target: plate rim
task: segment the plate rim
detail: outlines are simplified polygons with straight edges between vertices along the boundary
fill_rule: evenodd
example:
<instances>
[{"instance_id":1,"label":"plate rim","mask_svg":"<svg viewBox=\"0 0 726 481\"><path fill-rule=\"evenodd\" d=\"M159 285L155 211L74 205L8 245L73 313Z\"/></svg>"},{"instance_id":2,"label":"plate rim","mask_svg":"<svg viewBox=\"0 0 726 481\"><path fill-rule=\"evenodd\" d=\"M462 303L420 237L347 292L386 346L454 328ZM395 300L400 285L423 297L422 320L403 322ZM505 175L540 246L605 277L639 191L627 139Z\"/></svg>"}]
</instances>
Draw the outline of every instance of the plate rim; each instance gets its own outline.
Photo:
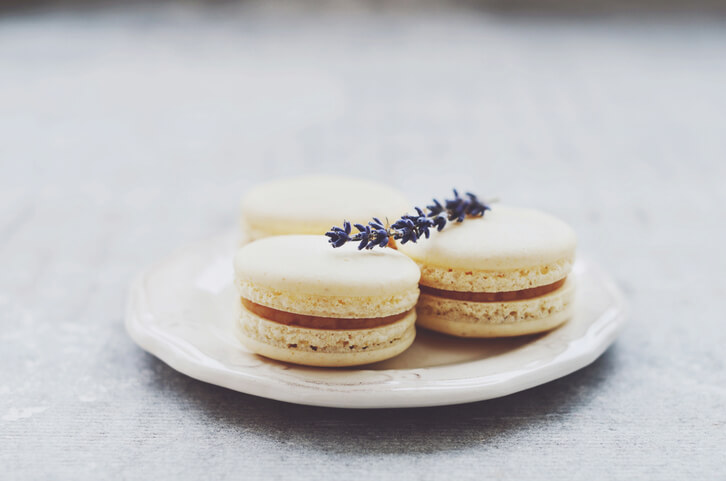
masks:
<instances>
[{"instance_id":1,"label":"plate rim","mask_svg":"<svg viewBox=\"0 0 726 481\"><path fill-rule=\"evenodd\" d=\"M513 371L505 380L500 373L496 382L488 380L492 375L458 378L455 384L429 379L426 385L412 388L409 384L400 382L405 376L412 376L414 382L421 377L421 372L442 370L465 364L474 364L488 361L483 359L450 365L407 369L372 370L368 369L351 369L357 372L367 371L392 376L385 389L371 389L371 385L358 385L361 389L352 390L350 385L345 386L348 392L329 388L343 384L304 383L263 376L258 373L236 371L207 356L185 340L168 334L147 321L155 316L146 307L145 280L152 272L193 250L218 242L230 243L231 233L199 241L179 249L145 269L135 277L129 288L126 305L125 328L130 336L140 347L177 371L198 380L240 392L290 403L325 407L348 408L382 408L427 407L468 403L501 397L535 387L565 376L585 367L600 357L615 340L624 327L629 310L625 296L611 277L595 263L579 254L576 264L595 273L614 301L612 305L587 328L583 335L570 342L565 350L543 365ZM282 371L298 368L282 364ZM259 357L262 363L281 364ZM378 388L387 383L377 383Z\"/></svg>"}]
</instances>

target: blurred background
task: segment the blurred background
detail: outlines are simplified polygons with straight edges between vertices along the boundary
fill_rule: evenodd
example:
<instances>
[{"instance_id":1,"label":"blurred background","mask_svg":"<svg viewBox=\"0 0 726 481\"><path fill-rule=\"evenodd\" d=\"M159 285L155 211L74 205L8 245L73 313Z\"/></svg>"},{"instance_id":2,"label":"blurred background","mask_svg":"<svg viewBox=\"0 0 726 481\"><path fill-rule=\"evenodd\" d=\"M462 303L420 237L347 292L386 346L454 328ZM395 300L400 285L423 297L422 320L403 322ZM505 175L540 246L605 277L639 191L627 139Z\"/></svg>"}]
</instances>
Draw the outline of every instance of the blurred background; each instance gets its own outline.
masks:
<instances>
[{"instance_id":1,"label":"blurred background","mask_svg":"<svg viewBox=\"0 0 726 481\"><path fill-rule=\"evenodd\" d=\"M608 473L662 477L723 474L726 368L723 314L726 226L726 3L719 1L315 1L272 1L240 2L0 2L0 364L0 463L12 478L105 474L114 477L224 477L237 470L270 477L316 473L322 467L351 475L419 479L438 474L506 476L515 472L532 479L595 476ZM399 412L344 412L285 405L211 387L179 375L135 346L122 329L126 285L137 272L183 244L236 229L239 199L249 186L276 177L313 172L343 173L378 179L401 188L419 205L456 187L512 204L538 207L562 217L577 229L583 254L605 265L623 287L632 303L632 322L616 345L597 364L564 380L501 400L459 407Z\"/></svg>"}]
</instances>

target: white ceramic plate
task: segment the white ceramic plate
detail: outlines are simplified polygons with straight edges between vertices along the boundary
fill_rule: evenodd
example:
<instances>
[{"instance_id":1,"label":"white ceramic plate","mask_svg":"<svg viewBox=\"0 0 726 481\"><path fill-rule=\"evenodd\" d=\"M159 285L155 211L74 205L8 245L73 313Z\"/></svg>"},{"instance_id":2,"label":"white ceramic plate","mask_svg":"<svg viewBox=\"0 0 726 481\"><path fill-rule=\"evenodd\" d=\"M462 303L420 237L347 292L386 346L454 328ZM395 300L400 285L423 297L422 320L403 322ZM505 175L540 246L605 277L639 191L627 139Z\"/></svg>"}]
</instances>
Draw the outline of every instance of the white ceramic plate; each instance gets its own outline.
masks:
<instances>
[{"instance_id":1,"label":"white ceramic plate","mask_svg":"<svg viewBox=\"0 0 726 481\"><path fill-rule=\"evenodd\" d=\"M624 298L613 282L593 263L578 260L572 275L577 283L575 314L570 322L546 334L519 338L492 340L473 340L457 339L421 330L411 348L396 358L360 368L334 369L302 367L270 360L248 352L237 340L234 333L239 303L233 286L232 256L236 243L235 236L231 235L212 239L181 250L139 276L132 284L127 307L126 326L131 337L143 348L177 370L199 380L255 395L300 404L349 408L379 408L433 406L471 402L503 396L536 386L566 375L591 363L614 341L625 320Z\"/></svg>"}]
</instances>

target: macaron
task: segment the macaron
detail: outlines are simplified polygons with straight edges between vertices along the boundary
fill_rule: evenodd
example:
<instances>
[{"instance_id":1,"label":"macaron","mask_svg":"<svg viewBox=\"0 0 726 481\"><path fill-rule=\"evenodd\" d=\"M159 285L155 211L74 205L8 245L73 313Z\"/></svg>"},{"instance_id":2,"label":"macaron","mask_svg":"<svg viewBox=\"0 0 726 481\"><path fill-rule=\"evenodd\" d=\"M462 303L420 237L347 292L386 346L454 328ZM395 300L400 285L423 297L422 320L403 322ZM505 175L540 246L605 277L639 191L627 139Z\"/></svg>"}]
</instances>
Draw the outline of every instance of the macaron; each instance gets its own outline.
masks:
<instances>
[{"instance_id":1,"label":"macaron","mask_svg":"<svg viewBox=\"0 0 726 481\"><path fill-rule=\"evenodd\" d=\"M537 210L496 205L482 217L466 219L462 222L448 225L443 231L433 234L430 239L401 245L400 250L411 257L421 268L421 295L417 306L418 326L459 337L500 337L526 335L550 330L571 318L573 310L574 282L568 278L574 262L576 245L576 234L565 222Z\"/></svg>"},{"instance_id":2,"label":"macaron","mask_svg":"<svg viewBox=\"0 0 726 481\"><path fill-rule=\"evenodd\" d=\"M243 345L253 352L276 360L305 365L339 367L367 364L391 358L407 349L415 338L416 303L419 295L418 283L420 275L418 267L410 258L391 248L359 252L353 244L333 249L324 236L291 235L264 238L247 244L238 250L234 258L235 278L241 301L238 336Z\"/></svg>"},{"instance_id":3,"label":"macaron","mask_svg":"<svg viewBox=\"0 0 726 481\"><path fill-rule=\"evenodd\" d=\"M372 217L396 219L411 208L411 204L403 194L390 186L373 181L333 175L313 175L276 180L256 186L245 195L241 203L241 225L244 239L248 241L275 235L310 234L324 234L334 225L338 225L344 220L366 224Z\"/></svg>"}]
</instances>

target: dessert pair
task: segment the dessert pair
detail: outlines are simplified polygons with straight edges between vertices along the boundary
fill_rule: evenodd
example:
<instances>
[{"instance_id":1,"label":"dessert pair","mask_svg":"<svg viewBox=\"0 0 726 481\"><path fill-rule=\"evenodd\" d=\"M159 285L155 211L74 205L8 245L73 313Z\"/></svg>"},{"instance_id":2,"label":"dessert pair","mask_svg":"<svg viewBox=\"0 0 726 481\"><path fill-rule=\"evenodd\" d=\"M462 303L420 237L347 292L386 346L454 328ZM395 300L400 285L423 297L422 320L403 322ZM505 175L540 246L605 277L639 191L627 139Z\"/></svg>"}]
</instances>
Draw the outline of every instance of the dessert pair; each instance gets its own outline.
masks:
<instances>
[{"instance_id":1,"label":"dessert pair","mask_svg":"<svg viewBox=\"0 0 726 481\"><path fill-rule=\"evenodd\" d=\"M543 332L564 323L571 315L574 290L568 276L574 260L576 238L571 228L558 219L538 211L497 205L489 209L472 196L454 199L392 222L390 226L379 218L398 219L409 204L399 192L378 184L336 177L306 177L271 183L253 190L242 203L243 230L257 240L240 248L235 258L235 278L241 296L240 339L251 351L278 360L314 366L352 366L384 360L403 352L415 339L414 325L460 337L492 337L513 336ZM325 236L321 235L345 217L354 221L355 229L348 222Z\"/></svg>"}]
</instances>

